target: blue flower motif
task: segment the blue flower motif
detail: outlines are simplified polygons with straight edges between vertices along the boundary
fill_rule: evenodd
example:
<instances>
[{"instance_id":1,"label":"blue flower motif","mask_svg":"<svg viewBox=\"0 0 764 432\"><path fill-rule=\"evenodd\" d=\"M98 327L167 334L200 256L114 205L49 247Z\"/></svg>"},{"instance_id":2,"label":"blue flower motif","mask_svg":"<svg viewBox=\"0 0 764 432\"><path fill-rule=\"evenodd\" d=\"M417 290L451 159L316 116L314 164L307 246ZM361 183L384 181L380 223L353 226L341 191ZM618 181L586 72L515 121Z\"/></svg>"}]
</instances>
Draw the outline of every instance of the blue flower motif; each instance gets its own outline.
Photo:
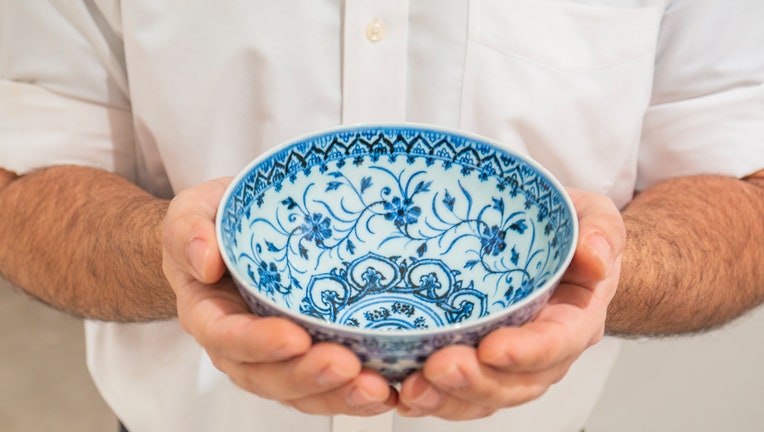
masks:
<instances>
[{"instance_id":1,"label":"blue flower motif","mask_svg":"<svg viewBox=\"0 0 764 432\"><path fill-rule=\"evenodd\" d=\"M260 291L269 294L273 294L278 291L278 292L282 292L281 281L281 276L274 262L269 264L261 262L257 270L259 277L258 287Z\"/></svg>"},{"instance_id":2,"label":"blue flower motif","mask_svg":"<svg viewBox=\"0 0 764 432\"><path fill-rule=\"evenodd\" d=\"M366 281L364 288L368 288L375 289L381 286L381 281L384 280L384 276L378 271L372 267L368 267L361 276L362 280Z\"/></svg>"},{"instance_id":3,"label":"blue flower motif","mask_svg":"<svg viewBox=\"0 0 764 432\"><path fill-rule=\"evenodd\" d=\"M415 205L410 198L402 199L399 197L395 197L390 201L384 201L384 209L386 212L384 215L385 219L393 221L396 227L399 228L406 225L416 223L421 213L421 208Z\"/></svg>"},{"instance_id":4,"label":"blue flower motif","mask_svg":"<svg viewBox=\"0 0 764 432\"><path fill-rule=\"evenodd\" d=\"M474 309L474 304L469 302L464 301L460 303L459 307L452 317L452 323L458 323L464 321L471 317Z\"/></svg>"},{"instance_id":5,"label":"blue flower motif","mask_svg":"<svg viewBox=\"0 0 764 432\"><path fill-rule=\"evenodd\" d=\"M434 299L438 298L437 297L437 291L441 288L442 284L438 279L435 273L431 273L420 276L420 291L425 292L427 297Z\"/></svg>"},{"instance_id":6,"label":"blue flower motif","mask_svg":"<svg viewBox=\"0 0 764 432\"><path fill-rule=\"evenodd\" d=\"M484 254L490 254L496 256L503 252L506 247L505 236L507 231L500 230L498 226L495 225L491 227L485 227L481 236L481 252Z\"/></svg>"},{"instance_id":7,"label":"blue flower motif","mask_svg":"<svg viewBox=\"0 0 764 432\"><path fill-rule=\"evenodd\" d=\"M303 238L320 246L323 245L323 241L331 237L332 236L331 221L329 217L325 217L320 213L314 213L306 215L304 224L300 228L304 234Z\"/></svg>"}]
</instances>

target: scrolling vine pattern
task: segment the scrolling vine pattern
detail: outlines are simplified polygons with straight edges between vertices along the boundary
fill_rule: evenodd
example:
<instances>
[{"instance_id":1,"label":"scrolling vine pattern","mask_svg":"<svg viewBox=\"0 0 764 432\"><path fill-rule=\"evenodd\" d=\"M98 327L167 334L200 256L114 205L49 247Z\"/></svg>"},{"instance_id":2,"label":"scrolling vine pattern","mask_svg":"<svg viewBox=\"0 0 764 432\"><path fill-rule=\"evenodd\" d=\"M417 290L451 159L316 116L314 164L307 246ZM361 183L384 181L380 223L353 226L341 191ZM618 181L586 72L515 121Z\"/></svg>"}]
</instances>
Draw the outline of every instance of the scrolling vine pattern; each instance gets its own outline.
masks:
<instances>
[{"instance_id":1,"label":"scrolling vine pattern","mask_svg":"<svg viewBox=\"0 0 764 432\"><path fill-rule=\"evenodd\" d=\"M370 134L360 129L344 137L304 142L271 156L261 168L252 172L232 196L230 221L224 224L224 238L236 243L240 253L232 258L245 265L251 281L265 295L300 309L300 313L351 326L397 328L424 328L474 319L518 301L546 282L560 258L560 239L570 238L571 227L561 212L567 211L541 174L508 155L492 147L463 138L403 130ZM246 226L235 223L237 213L245 215Z\"/></svg>"}]
</instances>

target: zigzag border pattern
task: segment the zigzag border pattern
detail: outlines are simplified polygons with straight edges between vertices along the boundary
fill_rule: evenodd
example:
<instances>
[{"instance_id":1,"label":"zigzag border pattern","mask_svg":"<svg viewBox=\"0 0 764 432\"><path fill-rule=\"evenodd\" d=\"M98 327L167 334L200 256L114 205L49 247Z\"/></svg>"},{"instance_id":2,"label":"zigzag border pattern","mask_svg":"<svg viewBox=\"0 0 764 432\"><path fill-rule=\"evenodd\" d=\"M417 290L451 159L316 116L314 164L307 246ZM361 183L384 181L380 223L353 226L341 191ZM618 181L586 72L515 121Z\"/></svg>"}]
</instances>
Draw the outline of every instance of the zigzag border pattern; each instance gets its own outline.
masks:
<instances>
[{"instance_id":1,"label":"zigzag border pattern","mask_svg":"<svg viewBox=\"0 0 764 432\"><path fill-rule=\"evenodd\" d=\"M415 158L426 157L428 164L441 163L446 168L459 167L461 176L476 174L482 179L496 176L500 188L508 188L510 194L523 194L529 207L535 204L539 209L539 221L549 218L549 224L556 233L556 238L570 239L572 227L567 216L568 209L549 179L519 157L491 144L462 135L418 127L387 127L359 126L344 130L317 134L289 144L260 162L242 178L230 195L225 205L221 226L224 241L235 243L235 233L240 230L241 215L249 210L253 204L261 205L263 193L270 188L280 189L284 181L293 181L300 172L309 172L315 168L326 171L332 164L339 169L347 163L362 164L368 160L374 163L384 156L393 159L399 157Z\"/></svg>"}]
</instances>

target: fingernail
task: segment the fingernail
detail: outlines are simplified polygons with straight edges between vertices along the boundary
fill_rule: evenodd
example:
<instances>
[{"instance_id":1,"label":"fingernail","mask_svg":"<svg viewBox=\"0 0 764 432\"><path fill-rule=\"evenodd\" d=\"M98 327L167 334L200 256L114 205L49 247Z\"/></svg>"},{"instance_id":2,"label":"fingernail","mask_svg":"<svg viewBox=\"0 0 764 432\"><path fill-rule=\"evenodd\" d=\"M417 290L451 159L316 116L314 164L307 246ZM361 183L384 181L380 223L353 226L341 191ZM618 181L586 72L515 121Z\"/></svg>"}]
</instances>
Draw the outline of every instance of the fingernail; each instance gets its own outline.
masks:
<instances>
[{"instance_id":1,"label":"fingernail","mask_svg":"<svg viewBox=\"0 0 764 432\"><path fill-rule=\"evenodd\" d=\"M435 389L424 377L420 376L414 380L412 387L412 399L407 403L416 413L411 412L411 415L419 415L418 411L423 410L431 410L436 408L442 403L442 396L439 390Z\"/></svg>"},{"instance_id":2,"label":"fingernail","mask_svg":"<svg viewBox=\"0 0 764 432\"><path fill-rule=\"evenodd\" d=\"M316 383L321 387L335 387L351 379L353 376L337 369L333 367L329 366L320 372L316 379Z\"/></svg>"},{"instance_id":3,"label":"fingernail","mask_svg":"<svg viewBox=\"0 0 764 432\"><path fill-rule=\"evenodd\" d=\"M381 414L391 410L393 408L383 403L378 403L380 404L375 404L367 407L363 410L365 414L369 416L373 416Z\"/></svg>"},{"instance_id":4,"label":"fingernail","mask_svg":"<svg viewBox=\"0 0 764 432\"><path fill-rule=\"evenodd\" d=\"M417 408L404 406L400 406L397 411L400 416L405 417L422 417L426 415L425 411Z\"/></svg>"},{"instance_id":5,"label":"fingernail","mask_svg":"<svg viewBox=\"0 0 764 432\"><path fill-rule=\"evenodd\" d=\"M513 363L513 358L504 351L495 354L493 357L482 359L483 362L489 365L496 367L500 367L505 368L511 366Z\"/></svg>"},{"instance_id":6,"label":"fingernail","mask_svg":"<svg viewBox=\"0 0 764 432\"><path fill-rule=\"evenodd\" d=\"M451 390L460 390L466 388L468 384L468 381L465 375L455 366L453 366L442 374L433 377L432 380L437 383L439 387Z\"/></svg>"},{"instance_id":7,"label":"fingernail","mask_svg":"<svg viewBox=\"0 0 764 432\"><path fill-rule=\"evenodd\" d=\"M206 242L198 238L191 241L188 250L188 258L194 272L199 280L205 281L205 275L204 273L205 263L209 249Z\"/></svg>"},{"instance_id":8,"label":"fingernail","mask_svg":"<svg viewBox=\"0 0 764 432\"><path fill-rule=\"evenodd\" d=\"M367 406L373 404L377 404L381 402L373 398L368 395L356 386L348 395L346 399L346 404L351 408L358 408Z\"/></svg>"},{"instance_id":9,"label":"fingernail","mask_svg":"<svg viewBox=\"0 0 764 432\"><path fill-rule=\"evenodd\" d=\"M612 256L612 248L608 241L600 233L593 233L587 239L587 244L591 247L602 263L605 268L606 274L610 269Z\"/></svg>"}]
</instances>

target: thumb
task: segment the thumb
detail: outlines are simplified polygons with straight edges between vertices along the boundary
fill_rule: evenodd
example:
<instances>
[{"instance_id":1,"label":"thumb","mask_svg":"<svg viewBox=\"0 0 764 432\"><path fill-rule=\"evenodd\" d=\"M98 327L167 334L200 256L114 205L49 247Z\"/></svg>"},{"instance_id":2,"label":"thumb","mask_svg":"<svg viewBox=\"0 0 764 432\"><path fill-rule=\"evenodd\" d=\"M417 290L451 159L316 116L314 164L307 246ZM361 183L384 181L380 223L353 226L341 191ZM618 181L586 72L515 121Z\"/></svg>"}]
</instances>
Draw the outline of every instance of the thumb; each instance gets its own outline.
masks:
<instances>
[{"instance_id":1,"label":"thumb","mask_svg":"<svg viewBox=\"0 0 764 432\"><path fill-rule=\"evenodd\" d=\"M163 244L164 254L184 272L189 274L199 281L208 284L212 283L220 279L226 270L219 252L215 232L215 218L218 204L231 178L210 181L186 190L178 194L171 202L164 220L163 229Z\"/></svg>"},{"instance_id":2,"label":"thumb","mask_svg":"<svg viewBox=\"0 0 764 432\"><path fill-rule=\"evenodd\" d=\"M579 219L580 233L573 260L563 279L566 282L582 286L589 286L604 279L613 271L615 264L625 245L626 232L623 220L619 211L610 199L602 195L574 190L569 190L575 205Z\"/></svg>"},{"instance_id":3,"label":"thumb","mask_svg":"<svg viewBox=\"0 0 764 432\"><path fill-rule=\"evenodd\" d=\"M212 244L202 238L197 238L190 240L187 250L187 256L191 271L195 278L199 281L206 284L214 283L222 277L225 271L225 267L221 257L217 249L217 243L214 239Z\"/></svg>"}]
</instances>

